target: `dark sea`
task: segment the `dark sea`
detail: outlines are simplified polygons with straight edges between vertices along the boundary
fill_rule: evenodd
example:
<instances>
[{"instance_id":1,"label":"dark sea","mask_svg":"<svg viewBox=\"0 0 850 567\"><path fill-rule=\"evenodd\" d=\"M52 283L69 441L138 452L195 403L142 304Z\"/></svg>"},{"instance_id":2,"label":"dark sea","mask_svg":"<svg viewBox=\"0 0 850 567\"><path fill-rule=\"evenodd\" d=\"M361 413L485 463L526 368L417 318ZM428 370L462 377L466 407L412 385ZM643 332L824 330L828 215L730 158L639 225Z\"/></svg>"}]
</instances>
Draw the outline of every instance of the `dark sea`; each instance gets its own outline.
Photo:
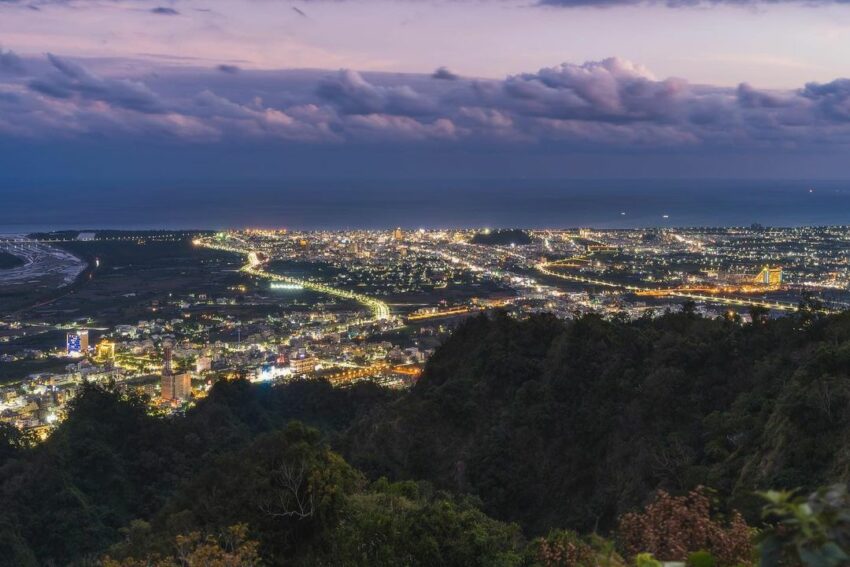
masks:
<instances>
[{"instance_id":1,"label":"dark sea","mask_svg":"<svg viewBox=\"0 0 850 567\"><path fill-rule=\"evenodd\" d=\"M332 182L289 181L278 184L172 184L153 187L125 185L0 189L0 233L22 233L40 230L102 228L147 229L213 229L249 227L307 229L467 228L494 227L552 228L597 227L601 228L727 226L747 226L757 223L768 226L850 225L850 181L811 181L565 180L388 181L370 182L341 180Z\"/></svg>"}]
</instances>

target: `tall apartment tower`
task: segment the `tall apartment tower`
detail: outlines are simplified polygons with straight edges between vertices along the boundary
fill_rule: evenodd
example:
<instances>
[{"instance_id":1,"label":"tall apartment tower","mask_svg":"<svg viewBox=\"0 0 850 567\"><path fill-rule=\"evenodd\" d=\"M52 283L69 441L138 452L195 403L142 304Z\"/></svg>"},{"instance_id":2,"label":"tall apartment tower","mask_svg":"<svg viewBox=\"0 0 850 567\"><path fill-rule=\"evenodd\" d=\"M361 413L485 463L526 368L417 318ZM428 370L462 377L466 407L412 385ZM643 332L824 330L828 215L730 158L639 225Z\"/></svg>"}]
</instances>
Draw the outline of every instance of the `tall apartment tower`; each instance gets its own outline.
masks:
<instances>
[{"instance_id":1,"label":"tall apartment tower","mask_svg":"<svg viewBox=\"0 0 850 567\"><path fill-rule=\"evenodd\" d=\"M173 373L172 361L173 355L173 346L170 342L166 342L163 346L163 375L169 375Z\"/></svg>"},{"instance_id":2,"label":"tall apartment tower","mask_svg":"<svg viewBox=\"0 0 850 567\"><path fill-rule=\"evenodd\" d=\"M161 396L163 400L170 400L174 399L175 389L175 385L172 362L173 352L173 347L170 342L166 342L163 346L163 366L161 388Z\"/></svg>"}]
</instances>

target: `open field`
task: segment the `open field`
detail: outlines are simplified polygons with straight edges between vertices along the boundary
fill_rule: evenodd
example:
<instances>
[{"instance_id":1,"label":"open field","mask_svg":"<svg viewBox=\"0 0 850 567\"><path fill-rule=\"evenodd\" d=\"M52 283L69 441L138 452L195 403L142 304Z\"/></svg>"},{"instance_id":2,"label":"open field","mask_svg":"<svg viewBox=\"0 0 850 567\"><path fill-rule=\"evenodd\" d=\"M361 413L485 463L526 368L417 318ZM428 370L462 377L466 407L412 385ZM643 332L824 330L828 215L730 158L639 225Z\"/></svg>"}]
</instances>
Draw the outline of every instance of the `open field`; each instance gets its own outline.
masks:
<instances>
[{"instance_id":1,"label":"open field","mask_svg":"<svg viewBox=\"0 0 850 567\"><path fill-rule=\"evenodd\" d=\"M0 312L33 321L60 323L75 320L89 320L98 324L113 325L150 317L169 294L190 293L215 295L228 287L244 281L245 277L234 271L241 265L239 256L194 247L191 242L194 233L177 233L166 237L157 232L99 240L84 241L70 240L55 242L49 246L63 256L79 258L80 264L88 263L90 267L77 281L63 288L41 286L33 289L0 284Z\"/></svg>"}]
</instances>

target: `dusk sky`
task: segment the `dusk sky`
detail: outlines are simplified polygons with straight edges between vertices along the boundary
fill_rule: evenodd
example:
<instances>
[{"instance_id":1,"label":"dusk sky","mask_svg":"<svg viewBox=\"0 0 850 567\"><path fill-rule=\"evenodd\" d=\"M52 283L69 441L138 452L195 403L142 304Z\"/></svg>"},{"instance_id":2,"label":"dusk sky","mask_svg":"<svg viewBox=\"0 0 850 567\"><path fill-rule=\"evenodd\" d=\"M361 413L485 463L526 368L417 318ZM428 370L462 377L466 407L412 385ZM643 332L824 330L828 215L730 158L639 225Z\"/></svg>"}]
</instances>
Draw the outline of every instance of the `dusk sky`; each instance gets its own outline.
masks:
<instances>
[{"instance_id":1,"label":"dusk sky","mask_svg":"<svg viewBox=\"0 0 850 567\"><path fill-rule=\"evenodd\" d=\"M0 186L17 189L53 184L151 180L330 178L538 178L583 177L848 178L850 171L850 44L850 3L781 1L647 2L628 0L475 1L359 0L289 2L277 0L0 0Z\"/></svg>"}]
</instances>

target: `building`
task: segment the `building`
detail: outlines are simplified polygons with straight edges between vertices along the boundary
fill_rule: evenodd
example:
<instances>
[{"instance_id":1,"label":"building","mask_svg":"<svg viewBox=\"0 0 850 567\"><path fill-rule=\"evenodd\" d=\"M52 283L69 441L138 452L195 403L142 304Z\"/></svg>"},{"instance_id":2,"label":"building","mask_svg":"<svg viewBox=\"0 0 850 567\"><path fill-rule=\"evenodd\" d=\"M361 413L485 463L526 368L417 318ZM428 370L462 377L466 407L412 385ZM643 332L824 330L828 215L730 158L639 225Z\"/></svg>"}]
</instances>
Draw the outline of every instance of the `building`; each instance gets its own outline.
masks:
<instances>
[{"instance_id":1,"label":"building","mask_svg":"<svg viewBox=\"0 0 850 567\"><path fill-rule=\"evenodd\" d=\"M290 358L290 368L294 374L304 374L315 370L317 363L316 358L310 355L303 355L301 356Z\"/></svg>"},{"instance_id":2,"label":"building","mask_svg":"<svg viewBox=\"0 0 850 567\"><path fill-rule=\"evenodd\" d=\"M67 354L80 356L87 353L89 346L88 330L81 330L73 333L68 333L66 336L66 346Z\"/></svg>"},{"instance_id":3,"label":"building","mask_svg":"<svg viewBox=\"0 0 850 567\"><path fill-rule=\"evenodd\" d=\"M282 365L286 365L288 361L287 351L287 347L283 344L279 344L277 348L277 356L276 360L277 364Z\"/></svg>"},{"instance_id":4,"label":"building","mask_svg":"<svg viewBox=\"0 0 850 567\"><path fill-rule=\"evenodd\" d=\"M163 376L170 375L173 373L172 361L173 357L173 345L169 342L165 342L163 345Z\"/></svg>"},{"instance_id":5,"label":"building","mask_svg":"<svg viewBox=\"0 0 850 567\"><path fill-rule=\"evenodd\" d=\"M195 372L200 373L210 370L212 361L209 356L199 356L196 360L195 367Z\"/></svg>"},{"instance_id":6,"label":"building","mask_svg":"<svg viewBox=\"0 0 850 567\"><path fill-rule=\"evenodd\" d=\"M754 283L769 286L778 286L782 284L783 280L783 272L782 267L776 267L764 266L757 276L754 279Z\"/></svg>"},{"instance_id":7,"label":"building","mask_svg":"<svg viewBox=\"0 0 850 567\"><path fill-rule=\"evenodd\" d=\"M181 400L188 400L191 396L192 391L191 384L191 375L188 373L182 373L174 376L174 386L173 393L174 399Z\"/></svg>"},{"instance_id":8,"label":"building","mask_svg":"<svg viewBox=\"0 0 850 567\"><path fill-rule=\"evenodd\" d=\"M102 340L96 347L96 357L100 360L104 361L113 360L115 356L115 343L106 340Z\"/></svg>"},{"instance_id":9,"label":"building","mask_svg":"<svg viewBox=\"0 0 850 567\"><path fill-rule=\"evenodd\" d=\"M191 396L191 375L188 373L183 373L179 374L163 375L161 386L161 398L165 401L183 401L188 400Z\"/></svg>"},{"instance_id":10,"label":"building","mask_svg":"<svg viewBox=\"0 0 850 567\"><path fill-rule=\"evenodd\" d=\"M168 401L184 399L188 398L186 391L185 383L187 374L175 375L173 372L173 345L167 341L163 345L163 368L161 382L161 390L160 394L163 401Z\"/></svg>"},{"instance_id":11,"label":"building","mask_svg":"<svg viewBox=\"0 0 850 567\"><path fill-rule=\"evenodd\" d=\"M395 229L393 233L393 238L396 242L400 242L404 239L404 235L402 230L400 227Z\"/></svg>"}]
</instances>

